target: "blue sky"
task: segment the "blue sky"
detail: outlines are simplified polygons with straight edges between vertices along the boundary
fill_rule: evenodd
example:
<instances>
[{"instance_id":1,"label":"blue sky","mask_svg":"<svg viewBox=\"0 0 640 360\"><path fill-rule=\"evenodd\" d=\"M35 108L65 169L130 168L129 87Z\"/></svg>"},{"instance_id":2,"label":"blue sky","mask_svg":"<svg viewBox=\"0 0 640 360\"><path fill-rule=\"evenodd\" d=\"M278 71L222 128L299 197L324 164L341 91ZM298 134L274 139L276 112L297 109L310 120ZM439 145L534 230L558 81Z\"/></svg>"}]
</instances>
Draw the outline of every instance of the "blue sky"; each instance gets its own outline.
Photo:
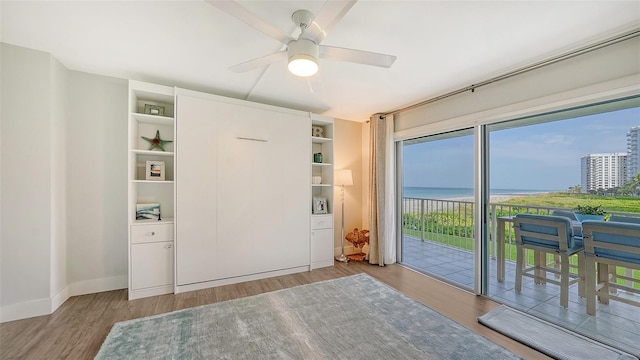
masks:
<instances>
[{"instance_id":1,"label":"blue sky","mask_svg":"<svg viewBox=\"0 0 640 360\"><path fill-rule=\"evenodd\" d=\"M631 127L640 126L640 107L617 111L503 130L491 131L490 137L491 189L566 190L569 186L580 185L580 157L592 153L626 152L626 134ZM404 186L443 187L453 187L472 188L474 175L473 150L473 135L460 137L405 146L403 150L404 154Z\"/></svg>"}]
</instances>

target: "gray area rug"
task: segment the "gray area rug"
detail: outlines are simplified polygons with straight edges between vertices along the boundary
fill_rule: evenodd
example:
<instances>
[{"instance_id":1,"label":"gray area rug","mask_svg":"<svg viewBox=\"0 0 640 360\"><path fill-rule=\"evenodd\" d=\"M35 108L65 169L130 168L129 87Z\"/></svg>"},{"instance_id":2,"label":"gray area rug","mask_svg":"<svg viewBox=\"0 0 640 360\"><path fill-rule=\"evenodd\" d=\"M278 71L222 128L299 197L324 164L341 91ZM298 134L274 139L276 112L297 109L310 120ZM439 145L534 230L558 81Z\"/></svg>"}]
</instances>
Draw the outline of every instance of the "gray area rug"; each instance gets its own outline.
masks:
<instances>
[{"instance_id":1,"label":"gray area rug","mask_svg":"<svg viewBox=\"0 0 640 360\"><path fill-rule=\"evenodd\" d=\"M95 359L340 359L519 359L516 355L495 343L387 286L365 274L351 276L173 312L156 316L115 323Z\"/></svg>"},{"instance_id":2,"label":"gray area rug","mask_svg":"<svg viewBox=\"0 0 640 360\"><path fill-rule=\"evenodd\" d=\"M509 307L502 305L492 311L478 318L479 322L495 330L554 358L572 360L596 359L601 360L609 359L628 360L639 360L635 356L595 341L571 331Z\"/></svg>"}]
</instances>

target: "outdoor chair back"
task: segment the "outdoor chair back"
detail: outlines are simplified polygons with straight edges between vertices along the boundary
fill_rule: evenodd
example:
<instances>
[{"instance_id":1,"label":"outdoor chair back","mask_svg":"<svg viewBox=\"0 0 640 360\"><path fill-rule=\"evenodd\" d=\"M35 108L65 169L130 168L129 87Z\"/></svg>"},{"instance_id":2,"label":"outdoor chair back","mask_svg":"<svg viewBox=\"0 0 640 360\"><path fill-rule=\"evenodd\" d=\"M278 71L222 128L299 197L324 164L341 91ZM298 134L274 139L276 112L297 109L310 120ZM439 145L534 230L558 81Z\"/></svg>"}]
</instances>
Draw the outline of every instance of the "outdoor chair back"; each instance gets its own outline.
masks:
<instances>
[{"instance_id":1,"label":"outdoor chair back","mask_svg":"<svg viewBox=\"0 0 640 360\"><path fill-rule=\"evenodd\" d=\"M602 304L608 304L611 299L634 305L640 306L640 302L626 295L631 293L640 295L640 291L632 285L639 280L632 277L616 273L615 267L640 270L640 224L623 222L585 221L583 227L585 250L587 313L594 316L596 312L596 295ZM616 290L623 290L619 295ZM608 268L613 265L613 269Z\"/></svg>"},{"instance_id":2,"label":"outdoor chair back","mask_svg":"<svg viewBox=\"0 0 640 360\"><path fill-rule=\"evenodd\" d=\"M560 302L563 307L568 307L568 300L569 286L577 282L579 283L579 293L583 295L583 257L581 253L584 249L582 242L575 242L571 220L563 216L557 216L526 214L518 214L514 220L514 227L516 235L517 258L516 271L516 291L521 292L523 276L533 278L537 284L551 283L561 286L561 293ZM578 254L578 274L571 274L569 258ZM525 267L526 250L534 250L534 267ZM553 261L550 265L547 261L547 254L558 255L560 263ZM560 280L546 277L547 271L560 276Z\"/></svg>"},{"instance_id":3,"label":"outdoor chair back","mask_svg":"<svg viewBox=\"0 0 640 360\"><path fill-rule=\"evenodd\" d=\"M640 224L640 217L635 217L616 215L611 215L609 221L614 222L618 222L633 223Z\"/></svg>"}]
</instances>

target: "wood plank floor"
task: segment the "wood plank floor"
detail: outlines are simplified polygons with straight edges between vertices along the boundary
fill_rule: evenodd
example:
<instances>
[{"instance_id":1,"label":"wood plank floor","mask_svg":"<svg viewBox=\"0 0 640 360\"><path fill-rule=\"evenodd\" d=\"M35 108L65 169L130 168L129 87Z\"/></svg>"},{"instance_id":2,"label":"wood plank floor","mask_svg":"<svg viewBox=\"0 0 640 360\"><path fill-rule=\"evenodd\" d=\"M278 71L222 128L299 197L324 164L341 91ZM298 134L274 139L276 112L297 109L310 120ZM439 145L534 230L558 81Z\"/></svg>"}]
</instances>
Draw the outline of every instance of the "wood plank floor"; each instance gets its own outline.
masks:
<instances>
[{"instance_id":1,"label":"wood plank floor","mask_svg":"<svg viewBox=\"0 0 640 360\"><path fill-rule=\"evenodd\" d=\"M393 287L407 295L527 359L550 359L544 355L479 324L475 318L496 308L499 304L483 297L476 296L398 265L382 266L353 262L348 264L337 263L334 267L295 274L173 295L165 295L131 301L127 301L126 289L72 297L51 315L0 324L0 359L93 359L114 323L201 305L223 301L364 272Z\"/></svg>"}]
</instances>

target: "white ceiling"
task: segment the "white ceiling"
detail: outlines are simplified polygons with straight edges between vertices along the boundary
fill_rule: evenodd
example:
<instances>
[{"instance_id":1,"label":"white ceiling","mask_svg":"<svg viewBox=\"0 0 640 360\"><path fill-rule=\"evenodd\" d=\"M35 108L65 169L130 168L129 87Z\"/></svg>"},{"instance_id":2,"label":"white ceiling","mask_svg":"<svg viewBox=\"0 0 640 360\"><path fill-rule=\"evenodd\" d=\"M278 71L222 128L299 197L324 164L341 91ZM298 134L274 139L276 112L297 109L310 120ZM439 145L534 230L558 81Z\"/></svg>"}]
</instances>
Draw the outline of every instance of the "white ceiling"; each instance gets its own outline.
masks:
<instances>
[{"instance_id":1,"label":"white ceiling","mask_svg":"<svg viewBox=\"0 0 640 360\"><path fill-rule=\"evenodd\" d=\"M320 113L343 119L365 121L373 113L391 111L477 82L547 57L636 26L640 23L640 1L359 1L331 31L322 44L396 55L397 59L390 69L321 60L319 73L309 80L296 77L287 72L285 62L274 64L262 69L240 74L227 70L230 66L284 49L283 45L203 1L1 1L1 42L49 52L70 69L79 71L179 86L212 93ZM244 7L293 36L297 27L289 20L293 11L303 8L317 13L325 1L239 1Z\"/></svg>"}]
</instances>

